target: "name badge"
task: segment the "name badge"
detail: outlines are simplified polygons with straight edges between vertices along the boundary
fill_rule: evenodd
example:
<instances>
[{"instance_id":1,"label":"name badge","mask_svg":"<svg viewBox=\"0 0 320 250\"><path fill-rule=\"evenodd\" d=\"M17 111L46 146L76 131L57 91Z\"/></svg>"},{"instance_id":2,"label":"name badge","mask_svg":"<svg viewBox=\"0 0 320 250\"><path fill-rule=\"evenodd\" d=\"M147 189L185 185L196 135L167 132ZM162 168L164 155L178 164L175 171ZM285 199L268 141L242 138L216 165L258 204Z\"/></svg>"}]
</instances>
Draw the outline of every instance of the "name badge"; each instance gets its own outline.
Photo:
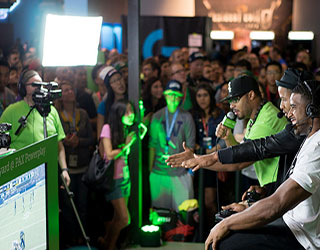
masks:
<instances>
[{"instance_id":1,"label":"name badge","mask_svg":"<svg viewBox=\"0 0 320 250\"><path fill-rule=\"evenodd\" d=\"M69 159L68 164L69 167L77 167L77 163L78 157L77 155L71 155L73 154L69 155Z\"/></svg>"}]
</instances>

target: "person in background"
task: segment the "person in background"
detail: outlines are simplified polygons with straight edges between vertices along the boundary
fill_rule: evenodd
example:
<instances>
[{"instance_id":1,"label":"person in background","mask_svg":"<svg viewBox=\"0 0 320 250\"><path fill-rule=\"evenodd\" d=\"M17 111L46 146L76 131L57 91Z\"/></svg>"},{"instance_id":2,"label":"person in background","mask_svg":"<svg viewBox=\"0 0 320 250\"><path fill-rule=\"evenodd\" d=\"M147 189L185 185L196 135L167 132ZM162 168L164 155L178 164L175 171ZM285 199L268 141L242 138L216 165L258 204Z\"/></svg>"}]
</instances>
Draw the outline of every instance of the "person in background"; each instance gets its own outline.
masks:
<instances>
[{"instance_id":1,"label":"person in background","mask_svg":"<svg viewBox=\"0 0 320 250\"><path fill-rule=\"evenodd\" d=\"M145 109L144 116L144 123L147 127L150 124L152 115L160 109L164 107L166 105L165 100L163 94L163 89L162 84L158 78L150 78L146 83L145 88L146 88L143 92L143 101Z\"/></svg>"},{"instance_id":2,"label":"person in background","mask_svg":"<svg viewBox=\"0 0 320 250\"><path fill-rule=\"evenodd\" d=\"M96 108L97 110L99 105L99 104L103 99L105 96L107 92L106 87L103 80L105 80L100 77L100 72L106 67L107 67L106 65L99 63L96 65L95 65L92 71L92 78L94 82L97 86L98 87L98 91L92 95Z\"/></svg>"},{"instance_id":3,"label":"person in background","mask_svg":"<svg viewBox=\"0 0 320 250\"><path fill-rule=\"evenodd\" d=\"M160 68L157 62L152 57L144 60L142 64L142 72L143 76L142 83L142 88L144 88L144 83L149 79L152 77L157 77L158 79L160 72Z\"/></svg>"},{"instance_id":4,"label":"person in background","mask_svg":"<svg viewBox=\"0 0 320 250\"><path fill-rule=\"evenodd\" d=\"M192 102L191 95L192 89L188 86L186 71L182 64L177 63L173 63L170 67L171 67L171 80L175 80L179 81L182 85L183 99L180 107L187 111L191 109L192 107Z\"/></svg>"},{"instance_id":5,"label":"person in background","mask_svg":"<svg viewBox=\"0 0 320 250\"><path fill-rule=\"evenodd\" d=\"M212 85L215 92L219 86L224 82L223 75L223 67L220 61L219 60L215 60L211 62L212 71L213 71L212 73L214 77L213 76Z\"/></svg>"},{"instance_id":6,"label":"person in background","mask_svg":"<svg viewBox=\"0 0 320 250\"><path fill-rule=\"evenodd\" d=\"M262 67L260 70L260 72L258 78L258 82L265 88L267 86L266 71L265 67Z\"/></svg>"},{"instance_id":7,"label":"person in background","mask_svg":"<svg viewBox=\"0 0 320 250\"><path fill-rule=\"evenodd\" d=\"M308 71L309 69L310 71L312 63L311 56L308 50L302 49L304 50L301 50L297 53L295 61L297 63L302 63L306 65Z\"/></svg>"},{"instance_id":8,"label":"person in background","mask_svg":"<svg viewBox=\"0 0 320 250\"><path fill-rule=\"evenodd\" d=\"M210 153L215 151L216 141L216 137L215 133L217 126L222 120L224 116L224 112L216 106L214 96L214 92L211 86L205 83L199 85L196 90L196 102L193 108L192 112L196 127L196 152L201 155ZM216 172L208 170L204 170L204 194L205 206L207 222L207 229L210 229L214 224L214 219L212 215L217 212L216 195ZM194 177L198 182L198 174Z\"/></svg>"},{"instance_id":9,"label":"person in background","mask_svg":"<svg viewBox=\"0 0 320 250\"><path fill-rule=\"evenodd\" d=\"M274 45L270 47L269 53L269 57L270 61L275 61L280 63L282 67L282 71L285 71L288 67L286 62L282 57L280 48L276 45Z\"/></svg>"},{"instance_id":10,"label":"person in background","mask_svg":"<svg viewBox=\"0 0 320 250\"><path fill-rule=\"evenodd\" d=\"M127 97L127 88L123 78L121 74L115 68L111 66L107 66L100 72L99 77L104 77L104 83L106 87L107 91L107 95L106 99L102 101L99 105L98 109L97 126L97 135L101 135L101 130L104 124L108 121L108 117L110 114L111 107L113 103L119 100L128 98Z\"/></svg>"},{"instance_id":11,"label":"person in background","mask_svg":"<svg viewBox=\"0 0 320 250\"><path fill-rule=\"evenodd\" d=\"M233 63L229 63L225 66L224 71L224 75L223 73L224 79L225 81L229 81L233 79L234 78L234 74L235 66Z\"/></svg>"},{"instance_id":12,"label":"person in background","mask_svg":"<svg viewBox=\"0 0 320 250\"><path fill-rule=\"evenodd\" d=\"M167 106L161 109L153 115L150 128L149 155L150 184L152 205L153 207L171 209L179 211L178 206L184 201L193 198L193 187L191 175L184 169L175 169L168 167L165 161L169 155L181 152L183 151L182 142L186 141L186 145L191 148L195 148L195 126L191 114L179 108L183 95L181 83L175 80L171 80L167 84L164 94Z\"/></svg>"},{"instance_id":13,"label":"person in background","mask_svg":"<svg viewBox=\"0 0 320 250\"><path fill-rule=\"evenodd\" d=\"M234 77L235 78L242 75L252 75L252 71L251 73L252 68L250 62L245 59L241 59L235 64Z\"/></svg>"},{"instance_id":14,"label":"person in background","mask_svg":"<svg viewBox=\"0 0 320 250\"><path fill-rule=\"evenodd\" d=\"M115 63L114 66L115 69L120 72L124 80L127 87L128 87L128 65L127 61L119 61Z\"/></svg>"},{"instance_id":15,"label":"person in background","mask_svg":"<svg viewBox=\"0 0 320 250\"><path fill-rule=\"evenodd\" d=\"M170 63L173 64L177 63L180 64L184 65L185 62L184 61L183 53L181 49L178 49L174 50L171 54L170 59Z\"/></svg>"},{"instance_id":16,"label":"person in background","mask_svg":"<svg viewBox=\"0 0 320 250\"><path fill-rule=\"evenodd\" d=\"M16 49L11 49L9 52L7 59L9 66L12 67L14 66L21 69L22 68L20 54L18 50Z\"/></svg>"},{"instance_id":17,"label":"person in background","mask_svg":"<svg viewBox=\"0 0 320 250\"><path fill-rule=\"evenodd\" d=\"M276 81L279 81L282 75L282 69L281 64L275 61L272 61L267 64L265 68L266 70L266 75L267 85L265 89L266 91L266 98L267 100L272 102L275 106L279 108L280 106L280 100L276 83Z\"/></svg>"},{"instance_id":18,"label":"person in background","mask_svg":"<svg viewBox=\"0 0 320 250\"><path fill-rule=\"evenodd\" d=\"M78 107L84 109L87 113L89 117L92 128L96 128L97 124L97 113L95 105L92 97L92 93L90 94L88 89L87 88L87 72L85 68L85 67L80 66L75 68L74 81L74 85L76 93L76 99Z\"/></svg>"},{"instance_id":19,"label":"person in background","mask_svg":"<svg viewBox=\"0 0 320 250\"><path fill-rule=\"evenodd\" d=\"M60 119L66 136L63 141L63 144L65 148L67 164L68 164L70 178L71 180L70 189L74 194L74 201L82 223L86 229L87 205L87 200L88 188L82 181L82 177L88 167L90 160L90 152L87 147L92 146L94 142L91 125L87 114L85 110L76 108L76 99L73 85L69 82L63 81L60 85L62 92L62 97L56 101L56 107L59 113ZM62 214L64 221L64 228L65 243L73 245L77 244L82 235L79 229L72 210L67 197L63 196L64 202L61 204Z\"/></svg>"},{"instance_id":20,"label":"person in background","mask_svg":"<svg viewBox=\"0 0 320 250\"><path fill-rule=\"evenodd\" d=\"M248 53L244 56L244 60L245 59L250 62L252 70L251 68L251 70L254 76L258 76L260 71L260 64L258 56L254 53Z\"/></svg>"},{"instance_id":21,"label":"person in background","mask_svg":"<svg viewBox=\"0 0 320 250\"><path fill-rule=\"evenodd\" d=\"M12 91L15 95L17 98L18 94L18 84L19 78L18 69L15 67L10 67L9 80L7 86L8 88L12 90Z\"/></svg>"},{"instance_id":22,"label":"person in background","mask_svg":"<svg viewBox=\"0 0 320 250\"><path fill-rule=\"evenodd\" d=\"M159 59L160 71L160 79L163 86L165 86L168 81L170 80L171 74L170 64L168 58L164 57L160 57Z\"/></svg>"},{"instance_id":23,"label":"person in background","mask_svg":"<svg viewBox=\"0 0 320 250\"><path fill-rule=\"evenodd\" d=\"M11 104L15 102L16 98L16 97L13 91L12 91L7 87L9 83L10 69L10 67L6 60L0 60L0 116L1 116L4 110Z\"/></svg>"},{"instance_id":24,"label":"person in background","mask_svg":"<svg viewBox=\"0 0 320 250\"><path fill-rule=\"evenodd\" d=\"M114 208L114 214L111 222L106 229L106 233L103 237L99 237L98 241L103 249L111 250L115 249L116 242L121 230L130 224L130 217L127 205L130 196L131 184L128 163L128 156L130 153L130 148L137 138L135 132L130 132L130 127L134 124L135 118L134 106L129 102L125 100L119 100L113 104L110 110L110 114L108 117L108 122L103 126L100 137L103 145L104 158L106 162L114 160L113 166L111 170L113 173L110 182L112 182L111 187L105 194L106 201L111 201Z\"/></svg>"}]
</instances>

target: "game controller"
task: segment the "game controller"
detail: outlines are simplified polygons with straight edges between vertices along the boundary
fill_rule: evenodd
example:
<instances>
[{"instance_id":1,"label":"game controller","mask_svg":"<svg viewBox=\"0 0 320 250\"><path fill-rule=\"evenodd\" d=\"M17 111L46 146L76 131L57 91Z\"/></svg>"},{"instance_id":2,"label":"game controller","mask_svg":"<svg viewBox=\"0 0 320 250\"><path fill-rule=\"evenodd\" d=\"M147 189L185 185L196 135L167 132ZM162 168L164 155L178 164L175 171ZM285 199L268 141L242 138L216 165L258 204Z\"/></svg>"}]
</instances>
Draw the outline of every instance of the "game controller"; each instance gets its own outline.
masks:
<instances>
[{"instance_id":1,"label":"game controller","mask_svg":"<svg viewBox=\"0 0 320 250\"><path fill-rule=\"evenodd\" d=\"M233 214L237 213L237 212L230 209L225 209L227 210L222 210L215 215L215 222L217 223L221 221L225 218L231 216Z\"/></svg>"},{"instance_id":2,"label":"game controller","mask_svg":"<svg viewBox=\"0 0 320 250\"><path fill-rule=\"evenodd\" d=\"M261 199L261 194L258 193L254 190L252 191L247 192L246 197L246 201L247 199L249 203L252 203L257 201Z\"/></svg>"}]
</instances>

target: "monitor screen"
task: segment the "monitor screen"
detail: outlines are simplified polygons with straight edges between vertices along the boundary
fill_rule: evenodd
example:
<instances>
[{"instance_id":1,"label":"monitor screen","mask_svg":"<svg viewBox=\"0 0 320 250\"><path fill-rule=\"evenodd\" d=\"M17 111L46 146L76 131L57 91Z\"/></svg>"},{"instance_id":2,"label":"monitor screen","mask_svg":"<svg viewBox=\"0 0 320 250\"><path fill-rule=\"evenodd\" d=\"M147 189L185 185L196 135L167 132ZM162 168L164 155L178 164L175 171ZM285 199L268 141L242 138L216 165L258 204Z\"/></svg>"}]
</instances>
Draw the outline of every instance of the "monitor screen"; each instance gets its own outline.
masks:
<instances>
[{"instance_id":1,"label":"monitor screen","mask_svg":"<svg viewBox=\"0 0 320 250\"><path fill-rule=\"evenodd\" d=\"M20 175L6 183L0 186L0 226L1 224L0 235L1 249L13 249L17 250L28 249L47 249L47 229L46 188L46 164L44 163Z\"/></svg>"}]
</instances>

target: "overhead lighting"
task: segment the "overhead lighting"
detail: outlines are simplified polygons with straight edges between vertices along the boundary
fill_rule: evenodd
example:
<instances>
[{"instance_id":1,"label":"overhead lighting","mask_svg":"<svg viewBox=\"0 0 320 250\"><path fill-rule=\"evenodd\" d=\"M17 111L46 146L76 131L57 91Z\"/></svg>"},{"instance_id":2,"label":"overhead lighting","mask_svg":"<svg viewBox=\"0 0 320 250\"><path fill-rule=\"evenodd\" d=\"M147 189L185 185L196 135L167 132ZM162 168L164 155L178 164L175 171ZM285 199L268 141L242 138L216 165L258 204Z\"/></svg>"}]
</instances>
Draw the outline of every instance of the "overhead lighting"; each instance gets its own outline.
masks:
<instances>
[{"instance_id":1,"label":"overhead lighting","mask_svg":"<svg viewBox=\"0 0 320 250\"><path fill-rule=\"evenodd\" d=\"M234 36L234 32L232 31L224 31L216 30L212 30L210 34L210 38L213 40L233 40Z\"/></svg>"},{"instance_id":2,"label":"overhead lighting","mask_svg":"<svg viewBox=\"0 0 320 250\"><path fill-rule=\"evenodd\" d=\"M288 34L288 39L291 40L313 40L314 38L314 33L311 31L290 31Z\"/></svg>"},{"instance_id":3,"label":"overhead lighting","mask_svg":"<svg viewBox=\"0 0 320 250\"><path fill-rule=\"evenodd\" d=\"M250 39L253 40L274 40L275 35L273 31L251 31L250 34Z\"/></svg>"}]
</instances>

